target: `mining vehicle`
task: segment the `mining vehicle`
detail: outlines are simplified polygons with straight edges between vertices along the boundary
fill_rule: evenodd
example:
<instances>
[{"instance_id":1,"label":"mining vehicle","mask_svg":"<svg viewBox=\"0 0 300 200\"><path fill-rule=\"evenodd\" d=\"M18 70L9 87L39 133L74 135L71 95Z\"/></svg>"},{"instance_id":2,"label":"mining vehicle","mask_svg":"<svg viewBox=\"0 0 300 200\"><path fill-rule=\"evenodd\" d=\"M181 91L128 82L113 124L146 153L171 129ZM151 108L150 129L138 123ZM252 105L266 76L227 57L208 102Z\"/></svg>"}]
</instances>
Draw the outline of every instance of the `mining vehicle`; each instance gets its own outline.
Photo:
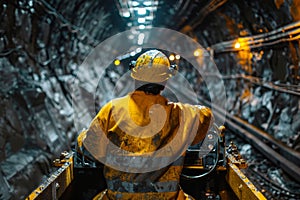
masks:
<instances>
[{"instance_id":1,"label":"mining vehicle","mask_svg":"<svg viewBox=\"0 0 300 200\"><path fill-rule=\"evenodd\" d=\"M245 199L249 200L262 199L266 199L264 195L259 191L243 173L243 169L247 168L247 161L242 158L236 145L232 142L226 145L225 140L224 127L218 127L215 123L213 128L209 130L205 140L198 144L189 147L186 151L185 161L180 182L180 186L184 191L198 200L205 199L222 199L226 200ZM103 163L92 161L87 159L75 151L69 152L66 151L61 153L61 156L53 161L54 170L45 181L32 192L25 200L43 200L48 199L71 200L75 199L88 200L93 199L94 196L106 188L106 184L102 173Z\"/></svg>"}]
</instances>

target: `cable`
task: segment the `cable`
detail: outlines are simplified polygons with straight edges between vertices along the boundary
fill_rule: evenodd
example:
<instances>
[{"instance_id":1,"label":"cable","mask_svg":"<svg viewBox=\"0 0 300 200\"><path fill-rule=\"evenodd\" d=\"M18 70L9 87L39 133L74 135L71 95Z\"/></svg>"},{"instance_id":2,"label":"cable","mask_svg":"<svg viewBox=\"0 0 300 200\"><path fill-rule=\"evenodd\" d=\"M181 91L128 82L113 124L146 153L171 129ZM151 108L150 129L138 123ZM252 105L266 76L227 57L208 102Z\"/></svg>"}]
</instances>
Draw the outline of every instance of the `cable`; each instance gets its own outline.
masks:
<instances>
[{"instance_id":1,"label":"cable","mask_svg":"<svg viewBox=\"0 0 300 200\"><path fill-rule=\"evenodd\" d=\"M210 170L202 174L194 176L192 176L181 173L181 176L188 179L196 179L201 178L208 175L216 169L219 159L219 153L220 153L219 151L220 147L219 149L220 134L218 134L219 131L216 125L215 126L215 123L213 127L217 130L212 132L214 133L213 134L217 135L218 141L216 147L216 157L215 162L213 166Z\"/></svg>"},{"instance_id":2,"label":"cable","mask_svg":"<svg viewBox=\"0 0 300 200\"><path fill-rule=\"evenodd\" d=\"M295 22L288 25L269 32L252 36L238 38L234 40L226 41L215 44L210 47L210 48L219 53L224 52L238 51L248 49L256 48L265 46L269 46L284 42L299 40L300 36L300 22ZM239 48L234 48L234 44L237 42L241 43L241 47Z\"/></svg>"},{"instance_id":3,"label":"cable","mask_svg":"<svg viewBox=\"0 0 300 200\"><path fill-rule=\"evenodd\" d=\"M222 79L242 79L250 81L250 82L267 88L270 89L285 93L297 96L300 96L300 91L298 89L300 88L299 86L293 85L296 89L297 90L293 90L285 88L281 86L279 86L271 82L266 82L261 80L261 78L252 76L248 76L243 74L238 74L236 75L222 76ZM289 85L286 85L286 87L289 87Z\"/></svg>"},{"instance_id":4,"label":"cable","mask_svg":"<svg viewBox=\"0 0 300 200\"><path fill-rule=\"evenodd\" d=\"M260 172L257 170L253 169L249 167L248 169L253 173L257 175L263 179L268 183L274 187L272 188L276 187L277 190L280 190L280 192L285 191L285 195L291 197L300 196L300 193L299 192L295 192L287 189L279 185L272 180L268 178ZM293 195L290 195L291 194Z\"/></svg>"}]
</instances>

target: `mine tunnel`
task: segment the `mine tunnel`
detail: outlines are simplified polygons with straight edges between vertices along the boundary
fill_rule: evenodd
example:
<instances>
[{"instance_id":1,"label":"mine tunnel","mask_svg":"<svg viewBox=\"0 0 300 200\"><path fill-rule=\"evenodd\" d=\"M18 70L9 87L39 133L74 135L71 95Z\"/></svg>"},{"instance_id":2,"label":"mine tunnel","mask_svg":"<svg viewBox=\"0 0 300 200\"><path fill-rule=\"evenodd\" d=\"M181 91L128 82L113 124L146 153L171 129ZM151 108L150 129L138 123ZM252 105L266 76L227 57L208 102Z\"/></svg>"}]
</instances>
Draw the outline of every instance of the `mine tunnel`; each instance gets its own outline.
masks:
<instances>
[{"instance_id":1,"label":"mine tunnel","mask_svg":"<svg viewBox=\"0 0 300 200\"><path fill-rule=\"evenodd\" d=\"M222 144L225 151L238 149L246 168L240 170L249 180L260 194L256 199L300 199L300 49L300 1L296 0L132 0L102 0L98 1L86 0L0 0L0 52L1 90L0 157L0 200L25 199L91 199L105 187L105 183L101 177L101 163L82 160L75 152L77 138L80 132L88 127L92 119L105 104L115 98L124 96L134 89L129 66L145 51L151 49L159 49L166 55L171 65L178 65L178 72L168 83L164 94L170 101L204 105L212 109L216 124L225 127ZM197 172L189 172L187 166L186 177L181 180L182 188L196 199L246 199L243 184L230 183L232 198L217 192L229 180L231 175L225 174L227 181L217 178L229 168L224 154L216 156L214 152L207 152L213 160L203 158L199 164L198 157L201 152L189 147L190 153L197 152L196 157L190 156L186 165L201 165L208 170L199 177ZM66 178L57 177L49 179L63 165L53 166L53 162L59 158L64 161L72 158L72 181L64 188L57 180ZM43 185L51 191L42 198L34 197L44 192ZM214 160L215 164L204 164ZM210 150L214 150L213 146L208 146Z\"/></svg>"}]
</instances>

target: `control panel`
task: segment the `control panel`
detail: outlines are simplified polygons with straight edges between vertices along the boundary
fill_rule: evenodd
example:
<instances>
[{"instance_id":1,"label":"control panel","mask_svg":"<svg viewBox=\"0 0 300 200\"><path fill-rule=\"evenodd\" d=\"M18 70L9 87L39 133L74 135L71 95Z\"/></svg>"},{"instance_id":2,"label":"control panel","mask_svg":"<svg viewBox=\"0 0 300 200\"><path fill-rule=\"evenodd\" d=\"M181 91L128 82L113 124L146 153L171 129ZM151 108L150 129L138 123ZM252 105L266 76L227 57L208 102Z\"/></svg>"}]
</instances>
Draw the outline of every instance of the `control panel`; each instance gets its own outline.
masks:
<instances>
[{"instance_id":1,"label":"control panel","mask_svg":"<svg viewBox=\"0 0 300 200\"><path fill-rule=\"evenodd\" d=\"M188 148L186 152L184 167L182 176L188 178L197 178L202 177L201 173L202 171L204 176L214 170L226 170L226 161L224 135L224 127L218 127L214 124L212 128L208 132L205 138L202 142ZM195 176L194 172L196 169L200 174ZM193 175L188 174L193 170Z\"/></svg>"}]
</instances>

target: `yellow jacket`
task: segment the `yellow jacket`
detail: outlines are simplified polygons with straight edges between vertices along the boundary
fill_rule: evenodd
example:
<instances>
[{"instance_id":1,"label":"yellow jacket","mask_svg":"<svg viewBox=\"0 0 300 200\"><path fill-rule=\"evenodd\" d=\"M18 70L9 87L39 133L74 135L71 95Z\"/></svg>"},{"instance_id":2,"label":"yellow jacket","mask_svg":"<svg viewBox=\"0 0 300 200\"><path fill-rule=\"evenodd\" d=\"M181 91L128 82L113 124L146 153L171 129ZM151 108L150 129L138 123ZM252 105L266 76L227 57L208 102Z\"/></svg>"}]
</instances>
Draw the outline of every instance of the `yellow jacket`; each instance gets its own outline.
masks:
<instances>
[{"instance_id":1,"label":"yellow jacket","mask_svg":"<svg viewBox=\"0 0 300 200\"><path fill-rule=\"evenodd\" d=\"M88 130L80 134L78 138L79 148L88 150L94 158L98 159L108 154L109 148L102 150L97 149L98 143L97 139L88 139L90 135L96 134L101 130L111 143L115 145L124 152L129 152L137 155L141 155L158 151L171 144L171 149L180 154L173 162L161 168L154 170L133 173L110 166L105 165L104 170L104 174L108 188L105 198L112 199L128 199L132 200L137 199L141 200L146 199L178 199L180 191L179 182L184 160L184 153L187 146L184 140L188 140L193 129L195 132L191 141L188 145L198 143L203 140L213 120L213 117L210 109L202 106L192 106L187 104L175 103L169 103L167 99L160 95L147 94L142 91L135 91L122 98L115 99L104 106L93 120ZM108 156L106 159L116 159ZM141 170L141 167L136 170Z\"/></svg>"}]
</instances>

